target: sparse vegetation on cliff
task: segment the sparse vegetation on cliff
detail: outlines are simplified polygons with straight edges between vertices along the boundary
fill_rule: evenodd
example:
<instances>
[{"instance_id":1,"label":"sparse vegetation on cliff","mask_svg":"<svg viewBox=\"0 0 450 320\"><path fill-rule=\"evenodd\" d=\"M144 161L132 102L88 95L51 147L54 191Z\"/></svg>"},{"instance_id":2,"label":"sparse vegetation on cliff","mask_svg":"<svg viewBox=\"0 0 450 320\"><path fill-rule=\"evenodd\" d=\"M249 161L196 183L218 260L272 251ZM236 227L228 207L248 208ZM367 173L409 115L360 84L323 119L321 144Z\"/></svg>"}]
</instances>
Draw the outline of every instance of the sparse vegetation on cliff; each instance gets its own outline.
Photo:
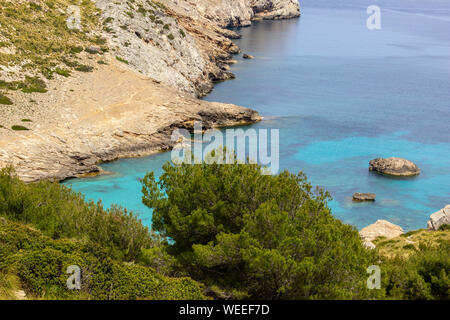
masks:
<instances>
[{"instance_id":1,"label":"sparse vegetation on cliff","mask_svg":"<svg viewBox=\"0 0 450 320\"><path fill-rule=\"evenodd\" d=\"M76 2L67 0L43 0L16 2L0 0L0 24L2 28L0 39L4 48L8 48L9 52L0 52L0 65L19 68L21 72L28 72L49 78L65 57L74 55L80 52L79 49L90 45L99 43L99 37L97 32L99 28L99 11L91 1ZM68 28L67 19L76 13L69 10L70 6L76 4L80 9L80 19L84 22L80 24L80 28Z\"/></svg>"},{"instance_id":2,"label":"sparse vegetation on cliff","mask_svg":"<svg viewBox=\"0 0 450 320\"><path fill-rule=\"evenodd\" d=\"M0 94L0 104L7 105L12 105L13 103L8 97L2 94Z\"/></svg>"}]
</instances>

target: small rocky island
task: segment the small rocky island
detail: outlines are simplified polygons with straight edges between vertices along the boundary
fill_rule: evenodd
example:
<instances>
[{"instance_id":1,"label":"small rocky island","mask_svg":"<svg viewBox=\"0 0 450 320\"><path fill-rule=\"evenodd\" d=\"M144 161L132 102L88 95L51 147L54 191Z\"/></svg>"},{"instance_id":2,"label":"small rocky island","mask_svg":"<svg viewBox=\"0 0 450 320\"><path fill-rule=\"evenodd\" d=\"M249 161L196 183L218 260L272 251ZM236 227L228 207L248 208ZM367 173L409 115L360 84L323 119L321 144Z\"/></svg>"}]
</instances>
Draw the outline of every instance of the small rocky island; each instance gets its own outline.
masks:
<instances>
[{"instance_id":1,"label":"small rocky island","mask_svg":"<svg viewBox=\"0 0 450 320\"><path fill-rule=\"evenodd\" d=\"M396 176L403 176L403 177L419 175L421 171L420 170L417 165L413 163L414 162L402 158L393 157L389 158L377 158L369 162L369 170L372 171L387 175Z\"/></svg>"},{"instance_id":2,"label":"small rocky island","mask_svg":"<svg viewBox=\"0 0 450 320\"><path fill-rule=\"evenodd\" d=\"M363 201L375 201L376 195L373 193L362 193L357 192L355 193L354 193L352 198L353 200L354 201L358 201L356 202Z\"/></svg>"}]
</instances>

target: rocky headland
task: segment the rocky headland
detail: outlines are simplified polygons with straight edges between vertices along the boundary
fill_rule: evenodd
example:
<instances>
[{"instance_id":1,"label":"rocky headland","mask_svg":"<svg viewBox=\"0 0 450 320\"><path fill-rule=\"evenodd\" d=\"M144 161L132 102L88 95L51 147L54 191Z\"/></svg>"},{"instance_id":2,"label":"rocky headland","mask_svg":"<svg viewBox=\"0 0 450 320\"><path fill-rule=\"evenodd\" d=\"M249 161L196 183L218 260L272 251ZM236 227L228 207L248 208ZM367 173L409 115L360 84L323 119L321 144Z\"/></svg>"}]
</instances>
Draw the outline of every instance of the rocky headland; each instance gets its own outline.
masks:
<instances>
[{"instance_id":1,"label":"rocky headland","mask_svg":"<svg viewBox=\"0 0 450 320\"><path fill-rule=\"evenodd\" d=\"M226 27L250 25L254 19L277 19L298 17L300 13L298 0L201 0L197 1L171 0L152 1L148 0L124 1L95 0L81 3L81 33L64 30L70 1L48 1L20 2L19 7L5 0L1 4L9 10L16 10L17 15L0 16L2 26L8 26L1 35L0 70L0 167L13 165L19 177L27 182L45 179L61 180L100 171L99 163L125 157L142 156L172 148L171 133L176 128L192 128L194 121L201 120L205 128L237 125L259 121L261 117L254 110L229 104L213 103L196 99L211 91L214 81L231 79L235 76L229 71L229 64L234 63L232 55L241 51L231 40L240 36ZM19 28L29 39L36 39L32 45L22 49L23 41L17 36ZM47 50L49 45L60 45L42 59L37 50Z\"/></svg>"}]
</instances>

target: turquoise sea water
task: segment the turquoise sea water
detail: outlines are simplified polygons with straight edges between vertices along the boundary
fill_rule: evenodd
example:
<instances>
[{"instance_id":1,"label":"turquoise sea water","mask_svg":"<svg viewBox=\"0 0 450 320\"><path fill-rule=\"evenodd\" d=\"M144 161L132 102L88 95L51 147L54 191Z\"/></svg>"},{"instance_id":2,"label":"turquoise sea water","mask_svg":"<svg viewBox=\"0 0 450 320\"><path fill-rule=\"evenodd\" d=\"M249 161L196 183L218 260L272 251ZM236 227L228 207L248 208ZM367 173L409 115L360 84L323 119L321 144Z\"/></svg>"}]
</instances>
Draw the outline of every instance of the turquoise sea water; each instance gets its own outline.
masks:
<instances>
[{"instance_id":1,"label":"turquoise sea water","mask_svg":"<svg viewBox=\"0 0 450 320\"><path fill-rule=\"evenodd\" d=\"M386 219L408 230L425 227L430 214L450 203L450 2L441 0L349 1L305 0L303 4L301 19L257 22L251 27L239 29L244 38L236 41L243 51L255 56L255 60L246 60L236 57L238 63L231 69L237 76L236 80L219 83L206 100L233 103L258 110L265 120L251 127L257 128L276 128L280 130L280 167L295 172L301 170L307 174L313 184L324 187L330 191L334 199L330 204L335 216L359 229L379 219ZM151 211L141 204L140 180L148 170L160 175L162 164L171 158L169 153L138 159L126 159L101 166L112 174L97 177L65 181L90 199L101 200L108 206L115 203L136 211L147 225L151 225ZM384 177L368 172L368 161L375 157L402 156L413 161L422 169L422 174L416 178L400 179ZM373 4L381 7L381 30L367 30L366 25L366 8ZM351 196L355 191L377 193L376 203L352 203Z\"/></svg>"}]
</instances>

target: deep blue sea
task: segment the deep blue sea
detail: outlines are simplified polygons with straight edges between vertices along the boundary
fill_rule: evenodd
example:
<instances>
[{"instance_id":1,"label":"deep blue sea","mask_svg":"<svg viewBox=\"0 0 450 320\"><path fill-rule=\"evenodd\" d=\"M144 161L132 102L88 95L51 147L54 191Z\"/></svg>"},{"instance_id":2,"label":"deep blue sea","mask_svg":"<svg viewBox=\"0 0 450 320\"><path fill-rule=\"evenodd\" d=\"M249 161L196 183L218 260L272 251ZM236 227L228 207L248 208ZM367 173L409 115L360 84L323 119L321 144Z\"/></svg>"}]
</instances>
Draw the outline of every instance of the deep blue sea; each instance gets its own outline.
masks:
<instances>
[{"instance_id":1,"label":"deep blue sea","mask_svg":"<svg viewBox=\"0 0 450 320\"><path fill-rule=\"evenodd\" d=\"M243 37L235 42L245 52L256 57L252 60L243 60L239 55L232 71L237 75L235 80L219 83L206 100L232 103L253 108L266 118L261 123L255 124L252 128L275 128L280 130L280 167L293 172L304 171L314 185L319 185L329 190L334 199L330 205L335 216L359 229L380 219L386 219L408 230L426 227L429 215L450 203L450 0L371 0L303 0L301 19L255 22L252 27L237 30ZM151 211L141 204L141 187L139 181L148 170L160 175L162 163L170 159L170 154L166 153L139 159L126 159L101 166L112 174L66 181L75 190L83 193L88 199L101 200L106 205L119 204L139 214L145 224L151 225ZM398 179L376 175L368 171L368 162L375 157L402 157L414 161L422 170L422 174L416 178ZM378 5L381 10L381 30L370 30L365 26L368 15L366 10L369 5ZM378 195L375 203L353 203L350 198L354 192L373 192Z\"/></svg>"}]
</instances>

